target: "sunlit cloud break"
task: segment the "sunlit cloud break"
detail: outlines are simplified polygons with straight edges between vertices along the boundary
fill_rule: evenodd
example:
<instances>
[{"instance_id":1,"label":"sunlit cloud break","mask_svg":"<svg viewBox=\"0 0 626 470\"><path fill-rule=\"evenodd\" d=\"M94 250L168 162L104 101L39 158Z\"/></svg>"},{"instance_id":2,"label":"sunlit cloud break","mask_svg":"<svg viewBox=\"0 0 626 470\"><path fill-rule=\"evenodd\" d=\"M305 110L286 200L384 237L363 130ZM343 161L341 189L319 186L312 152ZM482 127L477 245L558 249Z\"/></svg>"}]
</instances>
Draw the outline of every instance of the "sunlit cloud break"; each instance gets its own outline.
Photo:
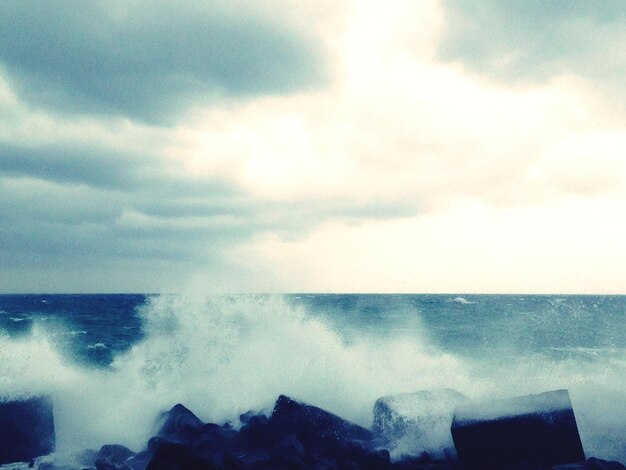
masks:
<instances>
[{"instance_id":1,"label":"sunlit cloud break","mask_svg":"<svg viewBox=\"0 0 626 470\"><path fill-rule=\"evenodd\" d=\"M5 292L177 291L199 284L210 291L261 292L325 291L340 292L524 292L623 293L624 240L626 236L626 85L626 12L621 1L524 2L445 0L382 2L215 1L211 2L91 2L78 8L70 1L37 2L10 0L0 3L0 289Z\"/></svg>"}]
</instances>

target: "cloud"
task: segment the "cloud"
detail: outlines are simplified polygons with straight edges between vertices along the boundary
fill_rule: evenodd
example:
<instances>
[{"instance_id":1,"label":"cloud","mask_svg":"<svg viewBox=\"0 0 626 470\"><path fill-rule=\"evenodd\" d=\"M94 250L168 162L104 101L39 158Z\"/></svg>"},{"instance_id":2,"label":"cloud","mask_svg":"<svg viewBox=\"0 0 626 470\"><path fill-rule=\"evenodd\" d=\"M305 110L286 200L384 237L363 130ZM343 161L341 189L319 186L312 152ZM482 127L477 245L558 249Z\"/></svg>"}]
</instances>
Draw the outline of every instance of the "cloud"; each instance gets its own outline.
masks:
<instances>
[{"instance_id":1,"label":"cloud","mask_svg":"<svg viewBox=\"0 0 626 470\"><path fill-rule=\"evenodd\" d=\"M14 88L31 106L51 108L69 113L127 116L150 122L169 122L186 108L220 99L251 97L269 93L289 93L320 85L325 79L322 45L312 33L287 21L281 5L268 12L255 2L175 2L101 1L82 3L59 0L46 2L10 0L0 3L0 65Z\"/></svg>"},{"instance_id":2,"label":"cloud","mask_svg":"<svg viewBox=\"0 0 626 470\"><path fill-rule=\"evenodd\" d=\"M35 147L31 148L0 144L0 171L9 175L20 175L33 176L53 181L77 184L81 183L101 187L122 187L131 188L140 176L141 165L133 166L131 162L135 160L127 155L114 154L92 149Z\"/></svg>"},{"instance_id":3,"label":"cloud","mask_svg":"<svg viewBox=\"0 0 626 470\"><path fill-rule=\"evenodd\" d=\"M460 61L471 69L508 81L543 81L557 75L574 74L610 85L614 90L624 86L623 78L626 74L626 59L621 52L626 48L626 13L623 2L619 0L607 0L600 2L589 2L585 0L554 1L532 0L520 2L509 2L505 0L487 0L479 2L468 0L442 0L449 18L439 46L440 57L449 60Z\"/></svg>"},{"instance_id":4,"label":"cloud","mask_svg":"<svg viewBox=\"0 0 626 470\"><path fill-rule=\"evenodd\" d=\"M534 46L518 22L535 13L518 4L506 10L494 0L478 6L434 0L388 2L329 2L313 7L286 0L277 9L274 2L224 2L183 4L175 15L170 3L155 2L144 12L140 2L89 3L80 10L70 2L0 4L0 12L16 20L0 29L0 194L0 277L4 290L175 290L190 273L227 290L380 290L463 289L463 285L483 291L506 284L507 259L531 280L533 267L523 260L549 259L554 246L542 242L541 230L549 220L570 220L579 199L590 213L609 214L602 206L620 207L626 193L623 159L625 144L623 114L617 103L597 98L608 77L583 76L585 61L565 47L562 55L536 55L503 70L516 76L507 81L486 57L507 55L509 37L504 30L491 29L496 44L451 48L452 30L463 31L481 18L500 27L504 12L513 16L521 50L530 53ZM610 31L615 20L587 10L537 20L539 30L558 29L570 20L598 21L593 31ZM551 241L571 236L555 267L585 245L581 222L555 231ZM223 64L229 59L239 70L233 78ZM482 31L468 31L464 37L486 40ZM189 45L189 55L179 58L180 44ZM219 49L206 47L211 37L223 46ZM171 114L176 125L159 127ZM332 70L333 82L323 82L326 71ZM263 81L244 72L259 73L263 67ZM591 47L579 53L589 58L595 50ZM172 70L179 71L175 82L168 82ZM328 45L333 58L322 55Z\"/></svg>"}]
</instances>

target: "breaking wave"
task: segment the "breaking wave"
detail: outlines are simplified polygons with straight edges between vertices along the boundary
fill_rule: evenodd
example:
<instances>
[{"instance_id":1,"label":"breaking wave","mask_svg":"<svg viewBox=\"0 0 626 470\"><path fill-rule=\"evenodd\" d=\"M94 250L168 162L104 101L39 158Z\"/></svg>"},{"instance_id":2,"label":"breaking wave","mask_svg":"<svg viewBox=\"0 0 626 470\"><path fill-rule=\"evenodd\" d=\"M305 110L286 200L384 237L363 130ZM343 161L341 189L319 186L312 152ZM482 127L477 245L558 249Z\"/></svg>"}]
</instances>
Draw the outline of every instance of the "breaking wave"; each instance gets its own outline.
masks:
<instances>
[{"instance_id":1,"label":"breaking wave","mask_svg":"<svg viewBox=\"0 0 626 470\"><path fill-rule=\"evenodd\" d=\"M204 421L221 422L234 419L247 410L269 412L279 393L289 395L323 408L366 426L371 424L373 403L381 396L427 389L452 388L474 399L512 396L562 388L569 388L586 452L602 458L626 460L626 410L623 405L626 398L626 356L607 362L556 361L540 355L517 357L507 363L449 353L434 345L425 329L410 328L410 334L391 334L387 336L353 335L348 343L328 322L281 296L242 296L220 297L162 295L153 297L140 309L145 336L129 350L116 356L110 368L99 369L68 363L55 347L43 328L35 322L31 335L18 338L0 337L0 395L11 397L48 393L54 397L58 450L61 455L110 443L119 443L139 451L154 432L156 415L177 403L183 403Z\"/></svg>"}]
</instances>

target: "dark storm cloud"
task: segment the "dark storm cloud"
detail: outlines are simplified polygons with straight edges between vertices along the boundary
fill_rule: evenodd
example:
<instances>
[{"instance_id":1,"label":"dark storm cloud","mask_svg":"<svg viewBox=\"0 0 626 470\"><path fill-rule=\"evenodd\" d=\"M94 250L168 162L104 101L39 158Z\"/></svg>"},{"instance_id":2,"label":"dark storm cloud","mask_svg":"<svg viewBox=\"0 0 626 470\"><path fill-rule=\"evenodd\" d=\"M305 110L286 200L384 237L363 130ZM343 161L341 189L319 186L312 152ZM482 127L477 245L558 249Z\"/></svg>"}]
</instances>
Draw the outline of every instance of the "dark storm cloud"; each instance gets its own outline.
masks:
<instances>
[{"instance_id":1,"label":"dark storm cloud","mask_svg":"<svg viewBox=\"0 0 626 470\"><path fill-rule=\"evenodd\" d=\"M0 143L0 174L35 178L62 184L79 185L81 184L98 188L134 192L139 203L143 200L141 195L153 197L156 192L166 199L190 196L202 197L213 196L217 198L224 196L231 197L237 190L228 182L215 178L196 179L177 176L175 172L170 172L169 163L164 158L148 153L144 154L103 148L94 145L91 149L83 145L63 143L44 146L38 145L28 146Z\"/></svg>"},{"instance_id":2,"label":"dark storm cloud","mask_svg":"<svg viewBox=\"0 0 626 470\"><path fill-rule=\"evenodd\" d=\"M86 184L98 187L132 187L134 180L138 178L141 167L131 163L138 158L131 158L127 155L123 155L91 149L82 149L69 146L28 147L9 145L0 143L0 172L9 175L31 176L52 181L79 184Z\"/></svg>"},{"instance_id":3,"label":"dark storm cloud","mask_svg":"<svg viewBox=\"0 0 626 470\"><path fill-rule=\"evenodd\" d=\"M52 108L56 111L128 116L151 122L171 121L172 117L188 106L205 103L214 98L242 97L270 93L287 93L320 84L324 78L322 51L314 39L295 27L251 7L252 3L214 1L208 2L124 1L102 2L7 0L0 3L0 69L23 99L32 105Z\"/></svg>"},{"instance_id":4,"label":"dark storm cloud","mask_svg":"<svg viewBox=\"0 0 626 470\"><path fill-rule=\"evenodd\" d=\"M2 266L21 266L30 263L34 270L40 264L56 260L59 266L79 259L95 268L111 259L128 259L145 260L156 259L199 263L208 257L207 241L215 247L249 235L252 230L245 219L225 221L208 217L190 220L184 217L168 218L155 218L141 212L140 206L150 200L155 205L177 199L170 194L144 189L138 193L99 188L61 184L28 177L0 177L0 191L2 198L0 211L0 256Z\"/></svg>"},{"instance_id":5,"label":"dark storm cloud","mask_svg":"<svg viewBox=\"0 0 626 470\"><path fill-rule=\"evenodd\" d=\"M55 260L61 266L81 261L87 266L96 266L116 260L136 260L143 263L153 259L196 265L213 258L223 249L267 231L274 231L288 237L302 235L323 222L334 219L356 224L368 220L403 217L415 214L415 206L403 202L308 199L289 203L252 198L225 183L214 183L209 179L193 182L177 179L164 172L145 179L131 175L139 172L141 164L125 166L129 175L101 178L93 175L104 172L101 162L92 161L91 170L60 177L50 167L56 165L55 157L72 153L52 152L54 157L28 149L13 149L12 155L25 155L30 152L41 157L21 166L11 159L12 166L5 163L0 170L0 191L2 198L0 209L0 256L3 266L52 266ZM36 167L36 162L48 171ZM119 184L107 184L116 179Z\"/></svg>"},{"instance_id":6,"label":"dark storm cloud","mask_svg":"<svg viewBox=\"0 0 626 470\"><path fill-rule=\"evenodd\" d=\"M542 80L564 73L573 73L614 86L623 86L626 73L626 57L622 51L626 50L626 6L622 0L530 0L515 2L503 0L443 0L448 16L447 27L440 48L440 55L447 60L459 60L473 69L507 80Z\"/></svg>"}]
</instances>

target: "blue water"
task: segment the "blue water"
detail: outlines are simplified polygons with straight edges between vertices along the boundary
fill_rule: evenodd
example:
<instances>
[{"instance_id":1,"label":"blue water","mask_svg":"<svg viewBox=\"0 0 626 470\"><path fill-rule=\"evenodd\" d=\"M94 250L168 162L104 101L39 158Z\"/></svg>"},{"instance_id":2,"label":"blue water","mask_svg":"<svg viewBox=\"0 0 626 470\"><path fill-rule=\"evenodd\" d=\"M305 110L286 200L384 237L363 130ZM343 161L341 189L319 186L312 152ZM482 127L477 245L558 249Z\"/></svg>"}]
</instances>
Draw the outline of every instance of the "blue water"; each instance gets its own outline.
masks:
<instances>
[{"instance_id":1,"label":"blue water","mask_svg":"<svg viewBox=\"0 0 626 470\"><path fill-rule=\"evenodd\" d=\"M61 451L116 442L138 448L151 433L155 415L177 402L185 403L207 421L231 420L246 409L267 410L279 393L290 394L364 424L370 423L372 404L378 396L424 389L454 388L477 401L561 388L569 389L587 454L626 461L626 296L420 295L300 295L280 296L122 295L0 295L0 395L10 396L45 392L54 395Z\"/></svg>"}]
</instances>

